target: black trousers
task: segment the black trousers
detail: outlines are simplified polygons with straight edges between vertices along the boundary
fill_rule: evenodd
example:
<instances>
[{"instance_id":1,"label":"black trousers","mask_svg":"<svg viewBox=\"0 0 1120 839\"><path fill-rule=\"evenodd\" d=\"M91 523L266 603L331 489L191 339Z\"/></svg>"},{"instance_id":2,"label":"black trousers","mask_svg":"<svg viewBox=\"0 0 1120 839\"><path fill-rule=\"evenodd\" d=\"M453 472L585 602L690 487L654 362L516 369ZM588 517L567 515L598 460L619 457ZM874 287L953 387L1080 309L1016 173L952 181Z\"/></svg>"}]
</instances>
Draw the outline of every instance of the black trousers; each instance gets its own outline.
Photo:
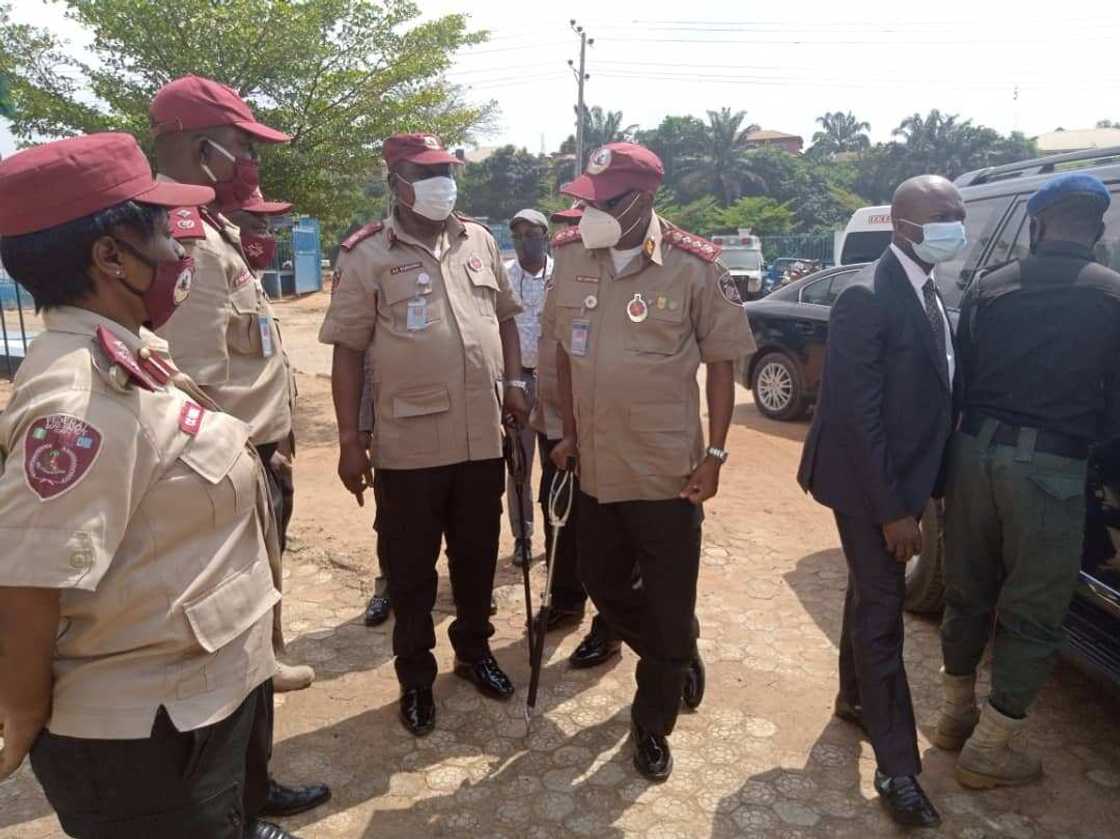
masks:
<instances>
[{"instance_id":1,"label":"black trousers","mask_svg":"<svg viewBox=\"0 0 1120 839\"><path fill-rule=\"evenodd\" d=\"M868 519L836 513L837 524L849 571L848 586L845 599L839 658L840 697L852 705L860 705L880 770L891 777L918 775L921 769L912 701L903 659L904 632L903 605L905 586L905 566L887 552L881 526Z\"/></svg>"},{"instance_id":2,"label":"black trousers","mask_svg":"<svg viewBox=\"0 0 1120 839\"><path fill-rule=\"evenodd\" d=\"M396 672L403 689L430 687L436 678L435 639L432 611L436 599L438 579L436 567L442 540L446 536L450 577L457 613L448 633L457 657L470 663L490 655L488 640L494 632L489 616L500 534L501 501L505 482L505 466L501 459L464 462L442 467L407 470L378 469L375 476L381 505L377 517L379 542L383 543L395 618L393 637Z\"/></svg>"},{"instance_id":3,"label":"black trousers","mask_svg":"<svg viewBox=\"0 0 1120 839\"><path fill-rule=\"evenodd\" d=\"M267 794L267 754L258 753L263 743L270 752L272 736L272 690L270 681L254 690L231 716L215 724L189 732L177 732L164 708L160 707L149 738L137 740L101 740L58 736L45 731L36 741L31 752L31 765L66 834L81 839L242 839L246 825L258 816Z\"/></svg>"},{"instance_id":4,"label":"black trousers","mask_svg":"<svg viewBox=\"0 0 1120 839\"><path fill-rule=\"evenodd\" d=\"M636 673L637 689L631 712L634 721L650 732L667 736L674 729L689 665L696 652L697 624L694 616L701 541L701 509L681 499L657 501L630 501L602 504L582 491L578 496L580 523L578 531L580 576L591 598L614 634L628 644L640 657ZM636 589L632 583L635 564L640 568L642 586Z\"/></svg>"},{"instance_id":5,"label":"black trousers","mask_svg":"<svg viewBox=\"0 0 1120 839\"><path fill-rule=\"evenodd\" d=\"M286 549L286 533L292 516L294 505L294 486L289 477L281 473L272 466L271 459L278 447L276 442L256 446L257 450L265 467L270 486L273 510L277 522L281 553Z\"/></svg>"}]
</instances>

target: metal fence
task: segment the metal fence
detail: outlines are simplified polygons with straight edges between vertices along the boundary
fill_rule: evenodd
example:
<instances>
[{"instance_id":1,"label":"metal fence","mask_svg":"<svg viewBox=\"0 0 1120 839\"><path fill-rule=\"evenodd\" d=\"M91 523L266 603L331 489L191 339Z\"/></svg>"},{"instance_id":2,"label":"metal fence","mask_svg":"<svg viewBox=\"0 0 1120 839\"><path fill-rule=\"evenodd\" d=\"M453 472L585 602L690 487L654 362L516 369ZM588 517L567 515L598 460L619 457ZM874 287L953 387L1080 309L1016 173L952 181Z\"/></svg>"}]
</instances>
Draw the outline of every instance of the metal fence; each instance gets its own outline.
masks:
<instances>
[{"instance_id":1,"label":"metal fence","mask_svg":"<svg viewBox=\"0 0 1120 839\"><path fill-rule=\"evenodd\" d=\"M768 263L780 258L792 258L796 257L819 260L824 264L832 264L834 260L834 236L831 232L824 234L775 236L761 236L764 260Z\"/></svg>"},{"instance_id":2,"label":"metal fence","mask_svg":"<svg viewBox=\"0 0 1120 839\"><path fill-rule=\"evenodd\" d=\"M12 379L26 354L28 344L35 333L29 333L24 312L33 312L34 306L30 297L7 273L0 264L0 375Z\"/></svg>"}]
</instances>

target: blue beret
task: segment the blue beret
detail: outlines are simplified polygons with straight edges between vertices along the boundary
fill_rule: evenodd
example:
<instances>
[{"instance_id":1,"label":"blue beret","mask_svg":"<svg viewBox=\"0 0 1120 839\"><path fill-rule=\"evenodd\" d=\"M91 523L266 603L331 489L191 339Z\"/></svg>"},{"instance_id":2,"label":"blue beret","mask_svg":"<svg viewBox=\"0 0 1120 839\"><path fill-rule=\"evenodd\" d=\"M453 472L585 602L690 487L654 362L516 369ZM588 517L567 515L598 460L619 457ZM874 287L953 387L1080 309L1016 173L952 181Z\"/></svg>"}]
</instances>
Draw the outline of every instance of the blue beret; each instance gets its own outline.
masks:
<instances>
[{"instance_id":1,"label":"blue beret","mask_svg":"<svg viewBox=\"0 0 1120 839\"><path fill-rule=\"evenodd\" d=\"M1082 173L1067 173L1055 177L1045 183L1029 200L1027 206L1028 214L1033 217L1062 201L1075 195L1095 200L1099 203L1102 213L1110 206L1111 199L1108 189L1100 179L1093 175Z\"/></svg>"}]
</instances>

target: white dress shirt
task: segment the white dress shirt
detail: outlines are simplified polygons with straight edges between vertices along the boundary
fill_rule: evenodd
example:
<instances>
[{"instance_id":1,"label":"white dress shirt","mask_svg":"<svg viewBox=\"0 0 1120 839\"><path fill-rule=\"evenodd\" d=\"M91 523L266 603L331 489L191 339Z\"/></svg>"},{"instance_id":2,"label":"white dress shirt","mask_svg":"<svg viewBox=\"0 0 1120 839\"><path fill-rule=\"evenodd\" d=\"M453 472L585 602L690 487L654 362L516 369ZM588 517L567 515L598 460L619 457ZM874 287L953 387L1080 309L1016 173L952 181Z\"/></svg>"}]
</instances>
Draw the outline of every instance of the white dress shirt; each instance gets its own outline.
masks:
<instances>
[{"instance_id":1,"label":"white dress shirt","mask_svg":"<svg viewBox=\"0 0 1120 839\"><path fill-rule=\"evenodd\" d=\"M553 263L552 257L546 254L545 266L539 273L532 274L524 270L516 258L507 264L506 268L513 289L523 307L523 311L515 317L520 338L522 367L535 370L538 362L538 347L540 336L540 321L545 299L545 286L552 273Z\"/></svg>"},{"instance_id":2,"label":"white dress shirt","mask_svg":"<svg viewBox=\"0 0 1120 839\"><path fill-rule=\"evenodd\" d=\"M925 312L926 306L923 288L928 280L932 277L932 273L927 275L921 266L901 249L892 242L890 248L904 269L917 297L920 306ZM939 296L936 296L937 304L941 312L945 333L945 343L950 385L953 381L955 376L955 356L953 348L953 340L950 322Z\"/></svg>"}]
</instances>

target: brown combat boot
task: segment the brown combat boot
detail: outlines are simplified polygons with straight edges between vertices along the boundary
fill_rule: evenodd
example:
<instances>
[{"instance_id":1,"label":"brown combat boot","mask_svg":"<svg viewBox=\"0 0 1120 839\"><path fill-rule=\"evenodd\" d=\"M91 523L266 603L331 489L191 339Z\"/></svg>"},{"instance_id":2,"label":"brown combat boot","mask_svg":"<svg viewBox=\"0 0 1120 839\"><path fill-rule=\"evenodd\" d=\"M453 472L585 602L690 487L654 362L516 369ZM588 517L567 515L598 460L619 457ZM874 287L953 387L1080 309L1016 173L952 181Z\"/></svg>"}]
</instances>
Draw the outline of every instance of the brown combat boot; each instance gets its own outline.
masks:
<instances>
[{"instance_id":1,"label":"brown combat boot","mask_svg":"<svg viewBox=\"0 0 1120 839\"><path fill-rule=\"evenodd\" d=\"M975 689L976 675L956 676L948 674L943 667L941 672L943 684L944 698L935 730L931 737L933 744L940 749L948 751L959 751L972 734L980 718L980 712L976 704Z\"/></svg>"},{"instance_id":2,"label":"brown combat boot","mask_svg":"<svg viewBox=\"0 0 1120 839\"><path fill-rule=\"evenodd\" d=\"M989 703L984 703L979 723L961 751L956 768L956 778L961 785L971 789L988 789L1000 786L1022 785L1039 779L1042 774L1041 762L1038 757L1015 750L1009 746L1009 739L1026 724L1026 720L1017 720L1003 715Z\"/></svg>"}]
</instances>

